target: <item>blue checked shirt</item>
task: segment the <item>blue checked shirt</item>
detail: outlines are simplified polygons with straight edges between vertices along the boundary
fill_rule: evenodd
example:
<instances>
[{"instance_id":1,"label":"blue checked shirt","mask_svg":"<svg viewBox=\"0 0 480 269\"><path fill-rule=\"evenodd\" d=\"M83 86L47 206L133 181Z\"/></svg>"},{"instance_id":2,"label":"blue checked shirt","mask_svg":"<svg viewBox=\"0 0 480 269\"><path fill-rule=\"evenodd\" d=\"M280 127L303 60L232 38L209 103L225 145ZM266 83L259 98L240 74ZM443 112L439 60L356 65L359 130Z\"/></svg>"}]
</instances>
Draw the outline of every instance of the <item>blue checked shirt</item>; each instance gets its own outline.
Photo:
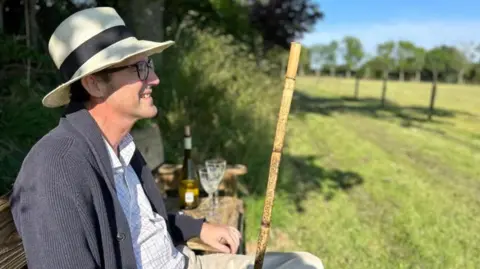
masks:
<instances>
[{"instance_id":1,"label":"blue checked shirt","mask_svg":"<svg viewBox=\"0 0 480 269\"><path fill-rule=\"evenodd\" d=\"M146 196L137 176L130 164L130 162L135 150L135 146L132 135L128 134L119 145L119 158L105 139L104 140L108 150L114 174L117 196L123 209L128 221L133 243L134 252L138 269L183 269L185 265L185 259L182 253L176 249L168 232L164 218L152 210L149 200Z\"/></svg>"}]
</instances>

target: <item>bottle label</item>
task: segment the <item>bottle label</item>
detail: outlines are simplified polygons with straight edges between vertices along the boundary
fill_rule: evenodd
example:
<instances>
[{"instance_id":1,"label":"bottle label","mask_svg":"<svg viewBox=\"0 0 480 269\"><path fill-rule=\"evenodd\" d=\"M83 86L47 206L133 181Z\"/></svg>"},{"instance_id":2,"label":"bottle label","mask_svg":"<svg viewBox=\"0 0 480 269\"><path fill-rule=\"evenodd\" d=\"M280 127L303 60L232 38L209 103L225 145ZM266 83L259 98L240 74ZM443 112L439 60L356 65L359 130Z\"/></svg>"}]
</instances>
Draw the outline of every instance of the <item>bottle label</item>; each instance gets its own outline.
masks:
<instances>
[{"instance_id":1,"label":"bottle label","mask_svg":"<svg viewBox=\"0 0 480 269\"><path fill-rule=\"evenodd\" d=\"M186 192L185 195L185 202L188 203L192 203L194 200L194 196L193 192Z\"/></svg>"},{"instance_id":2,"label":"bottle label","mask_svg":"<svg viewBox=\"0 0 480 269\"><path fill-rule=\"evenodd\" d=\"M192 147L192 142L191 137L188 137L184 138L184 148L187 149L191 149Z\"/></svg>"}]
</instances>

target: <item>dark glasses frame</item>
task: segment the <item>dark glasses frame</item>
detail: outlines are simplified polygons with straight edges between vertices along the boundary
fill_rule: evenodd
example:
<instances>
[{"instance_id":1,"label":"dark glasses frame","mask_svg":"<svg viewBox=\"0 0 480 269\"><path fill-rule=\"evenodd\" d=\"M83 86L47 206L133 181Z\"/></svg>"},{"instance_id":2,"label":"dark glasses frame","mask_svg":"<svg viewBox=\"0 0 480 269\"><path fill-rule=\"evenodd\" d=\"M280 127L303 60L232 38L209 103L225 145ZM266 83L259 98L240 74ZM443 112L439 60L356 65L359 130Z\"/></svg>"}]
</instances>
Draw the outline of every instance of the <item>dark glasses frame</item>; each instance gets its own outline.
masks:
<instances>
[{"instance_id":1,"label":"dark glasses frame","mask_svg":"<svg viewBox=\"0 0 480 269\"><path fill-rule=\"evenodd\" d=\"M101 71L98 73L104 73L104 74L117 72L120 71L130 68L135 67L136 69L137 75L140 80L143 81L147 80L148 77L151 69L154 69L153 59L149 59L146 61L140 61L134 64L123 66L111 68L108 68ZM145 68L146 70L143 78L141 72L141 68Z\"/></svg>"}]
</instances>

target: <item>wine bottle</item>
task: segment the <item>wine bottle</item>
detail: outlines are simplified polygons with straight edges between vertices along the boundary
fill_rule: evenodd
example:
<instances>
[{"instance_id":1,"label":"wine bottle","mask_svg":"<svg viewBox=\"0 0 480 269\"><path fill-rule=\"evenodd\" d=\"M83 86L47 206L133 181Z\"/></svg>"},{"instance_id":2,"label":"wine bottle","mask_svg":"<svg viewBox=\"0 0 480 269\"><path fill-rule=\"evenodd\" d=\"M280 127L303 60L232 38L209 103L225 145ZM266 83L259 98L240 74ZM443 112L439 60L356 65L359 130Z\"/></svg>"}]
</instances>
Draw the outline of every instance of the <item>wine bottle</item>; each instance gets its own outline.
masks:
<instances>
[{"instance_id":1,"label":"wine bottle","mask_svg":"<svg viewBox=\"0 0 480 269\"><path fill-rule=\"evenodd\" d=\"M191 133L190 126L186 125L184 132L184 155L183 164L179 186L179 191L180 209L192 209L196 208L199 204L199 185L195 165L193 161L191 156L192 146L192 138Z\"/></svg>"}]
</instances>

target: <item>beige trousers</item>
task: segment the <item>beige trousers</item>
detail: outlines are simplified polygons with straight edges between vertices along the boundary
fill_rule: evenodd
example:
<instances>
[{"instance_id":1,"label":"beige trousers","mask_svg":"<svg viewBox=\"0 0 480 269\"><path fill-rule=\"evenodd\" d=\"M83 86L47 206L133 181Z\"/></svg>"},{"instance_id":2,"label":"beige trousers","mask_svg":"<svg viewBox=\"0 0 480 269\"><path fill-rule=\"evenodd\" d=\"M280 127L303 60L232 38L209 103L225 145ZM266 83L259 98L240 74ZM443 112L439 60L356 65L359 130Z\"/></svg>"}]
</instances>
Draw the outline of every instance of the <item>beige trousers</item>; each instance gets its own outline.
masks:
<instances>
[{"instance_id":1,"label":"beige trousers","mask_svg":"<svg viewBox=\"0 0 480 269\"><path fill-rule=\"evenodd\" d=\"M255 257L255 255L216 254L200 255L196 255L192 250L187 247L182 245L177 247L187 258L187 269L253 269ZM320 259L313 255L307 252L267 252L265 255L262 269L285 269L289 268L296 269L324 269L323 265Z\"/></svg>"}]
</instances>

